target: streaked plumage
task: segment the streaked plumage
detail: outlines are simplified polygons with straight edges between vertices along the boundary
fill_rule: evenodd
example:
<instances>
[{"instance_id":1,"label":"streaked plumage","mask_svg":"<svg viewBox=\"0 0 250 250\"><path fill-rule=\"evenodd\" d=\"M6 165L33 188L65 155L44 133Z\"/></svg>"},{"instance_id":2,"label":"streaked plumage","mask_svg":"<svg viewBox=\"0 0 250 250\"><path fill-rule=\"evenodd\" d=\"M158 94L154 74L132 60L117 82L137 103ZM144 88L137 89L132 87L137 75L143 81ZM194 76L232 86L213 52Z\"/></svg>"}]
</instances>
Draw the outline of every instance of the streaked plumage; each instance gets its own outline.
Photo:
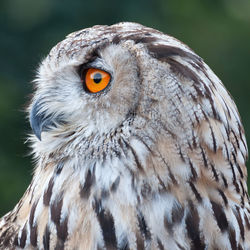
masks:
<instances>
[{"instance_id":1,"label":"streaked plumage","mask_svg":"<svg viewBox=\"0 0 250 250\"><path fill-rule=\"evenodd\" d=\"M112 26L96 26L70 34L66 39L56 45L41 64L35 82L36 90L29 110L31 126L35 134L30 136L34 155L37 161L33 179L25 194L15 208L0 220L0 249L7 249L196 249L250 249L249 199L246 182L247 174L245 163L248 154L244 132L237 109L232 99L221 82L199 56L181 42L156 30L133 23L120 23ZM81 71L83 67L99 68L109 73L112 80L104 91L93 94L86 91L81 80Z\"/></svg>"}]
</instances>

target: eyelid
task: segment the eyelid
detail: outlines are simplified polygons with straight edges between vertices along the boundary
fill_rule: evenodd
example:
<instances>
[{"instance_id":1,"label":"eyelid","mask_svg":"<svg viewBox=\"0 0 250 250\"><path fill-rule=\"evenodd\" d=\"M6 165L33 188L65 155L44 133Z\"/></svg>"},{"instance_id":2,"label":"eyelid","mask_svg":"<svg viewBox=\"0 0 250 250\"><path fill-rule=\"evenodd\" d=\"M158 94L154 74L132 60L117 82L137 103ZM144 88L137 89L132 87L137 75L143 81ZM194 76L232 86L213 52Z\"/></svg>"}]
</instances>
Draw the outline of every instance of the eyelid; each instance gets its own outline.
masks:
<instances>
[{"instance_id":1,"label":"eyelid","mask_svg":"<svg viewBox=\"0 0 250 250\"><path fill-rule=\"evenodd\" d=\"M81 65L80 66L78 70L78 73L81 78L81 76L83 71L85 71L90 68L95 68L101 70L102 70L108 73L112 76L112 74L110 70L106 68L110 68L108 67L104 67L105 63L101 58L95 58L95 60L87 62Z\"/></svg>"},{"instance_id":2,"label":"eyelid","mask_svg":"<svg viewBox=\"0 0 250 250\"><path fill-rule=\"evenodd\" d=\"M106 72L107 72L111 71L107 69L109 68L108 66L104 60L100 58L96 58L95 60L88 63L87 66L90 68L94 68L102 70Z\"/></svg>"}]
</instances>

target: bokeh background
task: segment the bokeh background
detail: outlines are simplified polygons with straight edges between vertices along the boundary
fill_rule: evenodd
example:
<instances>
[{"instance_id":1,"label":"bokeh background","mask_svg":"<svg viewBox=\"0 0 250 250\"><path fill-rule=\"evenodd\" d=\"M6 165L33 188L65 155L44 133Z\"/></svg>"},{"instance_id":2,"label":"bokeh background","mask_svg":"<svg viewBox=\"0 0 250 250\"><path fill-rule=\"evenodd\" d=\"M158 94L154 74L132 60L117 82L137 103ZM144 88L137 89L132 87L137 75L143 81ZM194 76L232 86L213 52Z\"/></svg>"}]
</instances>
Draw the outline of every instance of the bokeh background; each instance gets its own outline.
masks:
<instances>
[{"instance_id":1,"label":"bokeh background","mask_svg":"<svg viewBox=\"0 0 250 250\"><path fill-rule=\"evenodd\" d=\"M250 0L244 0L128 0L119 1L111 0L93 0L89 1L79 0L0 0L0 216L12 208L20 198L30 182L33 168L32 158L29 154L29 148L25 141L26 135L31 131L24 110L29 100L32 90L31 82L35 75L36 68L43 57L49 52L50 48L65 37L68 33L97 24L111 24L122 21L129 21L138 22L157 29L174 36L186 43L200 55L221 79L236 101L246 131L248 142L250 141L250 76Z\"/></svg>"}]
</instances>

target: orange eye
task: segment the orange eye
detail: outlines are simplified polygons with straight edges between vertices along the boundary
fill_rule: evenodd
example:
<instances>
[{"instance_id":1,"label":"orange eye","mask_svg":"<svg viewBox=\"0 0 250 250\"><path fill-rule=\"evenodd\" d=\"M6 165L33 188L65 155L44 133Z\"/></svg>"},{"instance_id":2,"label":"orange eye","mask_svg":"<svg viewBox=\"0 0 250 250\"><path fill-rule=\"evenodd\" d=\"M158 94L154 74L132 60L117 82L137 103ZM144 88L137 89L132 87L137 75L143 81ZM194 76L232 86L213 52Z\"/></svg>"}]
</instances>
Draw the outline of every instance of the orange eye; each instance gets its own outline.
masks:
<instances>
[{"instance_id":1,"label":"orange eye","mask_svg":"<svg viewBox=\"0 0 250 250\"><path fill-rule=\"evenodd\" d=\"M111 76L110 75L110 74L102 70L94 68L91 68L87 70L85 76L85 81L86 87L90 92L95 93L96 93L106 88L110 81Z\"/></svg>"}]
</instances>

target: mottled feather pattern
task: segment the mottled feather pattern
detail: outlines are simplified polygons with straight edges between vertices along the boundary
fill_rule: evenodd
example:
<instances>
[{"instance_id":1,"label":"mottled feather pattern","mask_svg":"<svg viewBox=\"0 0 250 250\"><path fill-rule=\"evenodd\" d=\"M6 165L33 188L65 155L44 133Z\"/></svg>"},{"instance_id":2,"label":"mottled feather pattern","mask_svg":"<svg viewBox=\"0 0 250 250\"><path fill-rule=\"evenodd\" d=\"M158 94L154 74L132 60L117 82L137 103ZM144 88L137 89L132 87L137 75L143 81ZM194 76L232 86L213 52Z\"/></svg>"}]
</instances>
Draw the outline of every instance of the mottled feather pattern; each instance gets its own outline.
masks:
<instances>
[{"instance_id":1,"label":"mottled feather pattern","mask_svg":"<svg viewBox=\"0 0 250 250\"><path fill-rule=\"evenodd\" d=\"M96 26L73 33L53 48L45 60L41 63L35 83L35 92L28 111L34 135L29 136L36 162L36 166L32 181L26 192L15 208L0 220L0 249L105 249L110 250L199 249L250 249L250 207L246 182L247 176L246 162L248 153L244 132L238 112L234 102L221 82L206 64L188 47L176 39L151 28L133 23L120 23L110 26ZM99 93L94 94L86 93L82 85L80 72L83 67L99 68L109 73L112 79L108 87Z\"/></svg>"}]
</instances>

